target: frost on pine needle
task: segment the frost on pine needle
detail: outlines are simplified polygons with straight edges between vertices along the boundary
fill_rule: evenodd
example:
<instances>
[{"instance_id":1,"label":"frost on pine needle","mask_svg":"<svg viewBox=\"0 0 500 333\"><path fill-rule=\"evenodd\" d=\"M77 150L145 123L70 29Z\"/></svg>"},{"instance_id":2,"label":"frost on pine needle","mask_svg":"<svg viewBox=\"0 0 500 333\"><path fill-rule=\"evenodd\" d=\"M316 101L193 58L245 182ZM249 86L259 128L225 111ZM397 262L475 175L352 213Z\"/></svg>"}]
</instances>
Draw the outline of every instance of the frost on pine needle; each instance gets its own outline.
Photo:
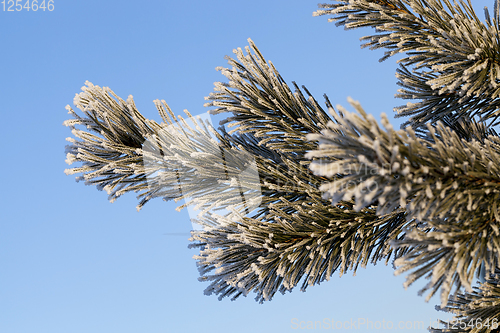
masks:
<instances>
[{"instance_id":1,"label":"frost on pine needle","mask_svg":"<svg viewBox=\"0 0 500 333\"><path fill-rule=\"evenodd\" d=\"M307 133L325 128L330 117L311 96L305 98L297 86L293 94L271 62L267 63L252 41L245 56L240 48L235 51L237 60L227 58L232 69L218 68L228 79L230 83L216 83L215 92L208 97L213 113L231 112L231 116L224 121L242 136L251 135L252 140L246 144L239 139L237 143L253 153L259 166L262 196L261 211L229 220L225 218L224 226L207 231L193 231L193 247L199 247L203 250L195 257L198 261L202 281L212 281L205 293L219 295L219 299L230 295L234 299L253 291L257 294L256 299L261 302L271 299L277 291L284 293L291 290L301 282L301 290L329 279L334 272L342 274L382 259L389 260L405 253L403 248L393 252L388 245L390 241L403 237L403 227L407 225L404 210L395 210L383 216L377 216L375 207L354 211L351 199L332 207L323 199L318 188L324 178L315 176L308 169L309 160L304 156L307 148L315 149L316 145L306 139Z\"/></svg>"},{"instance_id":2,"label":"frost on pine needle","mask_svg":"<svg viewBox=\"0 0 500 333\"><path fill-rule=\"evenodd\" d=\"M483 261L487 270L493 270L498 264L500 234L498 228L500 217L498 206L500 191L500 142L496 136L490 136L478 141L474 138L469 141L461 137L438 121L436 126L428 125L428 137L418 137L411 128L395 131L383 115L383 123L386 128L382 129L373 118L365 113L358 103L350 101L360 115L341 109L343 116L334 115L336 122L330 122L327 129L318 134L309 134L308 139L320 141L317 149L308 153L307 157L316 159L309 166L316 175L327 177L332 180L320 186L324 199L329 199L333 204L354 198L357 211L370 205L377 205L377 214L386 214L400 207L405 209L408 219L420 222L420 227L413 229L401 240L394 241L393 245L411 248L409 252L395 261L396 265L401 266L396 273L414 270L408 277L408 284L427 274L432 279L423 290L431 290L428 299L441 287L442 303L446 303L449 294L453 287L470 289L476 274Z\"/></svg>"},{"instance_id":3,"label":"frost on pine needle","mask_svg":"<svg viewBox=\"0 0 500 333\"><path fill-rule=\"evenodd\" d=\"M209 282L206 293L234 299L253 291L260 302L272 299L277 291L284 293L300 285L301 290L329 279L333 273L343 274L371 263L394 260L398 274L408 272L406 286L423 277L430 280L420 293L428 292L427 299L440 290L443 309L457 313L460 319L498 318L498 276L491 275L477 288L473 283L486 274L498 273L499 240L500 140L494 126L499 124L500 95L499 0L491 13L486 9L484 23L475 15L470 2L441 0L335 0L323 6L315 15L330 15L330 20L346 28L373 27L375 34L362 38L363 47L386 49L382 61L401 53L396 75L400 88L396 96L409 101L396 109L397 117L409 117L401 130L395 130L384 114L381 126L354 101L349 101L357 112L349 112L340 106L334 109L326 96L326 109L322 107L304 86L288 86L273 64L266 60L251 39L247 48L234 50L234 58L227 57L229 66L217 68L225 77L225 82L216 82L213 93L206 97L210 114L228 114L217 130L203 119L175 116L164 101L154 101L163 123L146 119L137 111L132 96L123 101L110 90L88 83L73 100L80 113L67 106L72 118L64 123L73 130L66 153L66 162L82 164L65 172L108 192L111 201L130 191L139 192L139 208L152 198L187 200L180 208L190 205L200 211L195 218L204 228L192 232L191 246L201 250L195 257L203 281ZM493 328L466 327L467 332L491 332ZM434 333L447 331L430 328Z\"/></svg>"},{"instance_id":4,"label":"frost on pine needle","mask_svg":"<svg viewBox=\"0 0 500 333\"><path fill-rule=\"evenodd\" d=\"M500 309L500 282L499 278L500 270L496 268L494 274L489 275L486 281L477 286L470 292L459 293L456 297L450 299L444 307L438 309L452 313L454 316L449 322L439 321L445 328L431 328L428 330L432 333L458 332L467 333L497 332L499 327ZM464 327L457 327L452 330L453 324L457 322L469 323L471 322L477 324Z\"/></svg>"},{"instance_id":5,"label":"frost on pine needle","mask_svg":"<svg viewBox=\"0 0 500 333\"><path fill-rule=\"evenodd\" d=\"M231 145L207 123L196 119L186 112L189 118L175 117L164 101L154 101L164 122L160 124L144 118L136 109L132 97L124 101L115 95L111 90L87 83L82 92L75 97L74 103L84 114L83 118L70 108L68 109L75 119L66 121L65 125L70 126L74 135L80 140L69 140L72 144L67 147L67 163L82 162L83 166L67 170L67 174L82 173L87 184L106 190L111 202L128 191L141 192L137 197L141 199L138 209L153 198L160 197L166 200L178 200L191 198L189 204L198 206L203 211L221 207L235 206L240 209L255 210L259 203L255 199L260 197L258 172L247 169L257 168L251 155ZM86 130L76 129L77 125L84 125ZM228 180L237 179L236 185Z\"/></svg>"},{"instance_id":6,"label":"frost on pine needle","mask_svg":"<svg viewBox=\"0 0 500 333\"><path fill-rule=\"evenodd\" d=\"M445 115L461 116L466 115L472 116L477 115L493 124L497 124L500 92L499 67L500 56L498 19L482 22L475 14L470 3L460 0L452 3L446 0L383 0L379 1L361 0L348 0L320 5L321 9L316 12L316 16L329 15L331 21L348 29L363 27L373 27L376 33L362 38L362 47L373 49L383 48L387 50L381 61L400 53L406 54L399 60L400 68L397 73L401 89L398 97L418 102L394 108L398 117L411 117L403 126L424 127L427 122L435 122Z\"/></svg>"},{"instance_id":7,"label":"frost on pine needle","mask_svg":"<svg viewBox=\"0 0 500 333\"><path fill-rule=\"evenodd\" d=\"M106 189L109 195L109 200L113 201L125 192L147 190L147 179L142 161L141 147L147 136L156 132L161 126L155 122L146 119L137 111L131 95L126 101L118 97L107 87L102 88L87 81L80 94L76 94L74 101L75 106L83 113L82 117L69 106L67 106L68 113L74 118L63 122L66 126L70 127L75 138L68 138L70 145L66 146L67 163L82 162L81 166L66 170L67 174L81 173L86 185L95 185L100 189Z\"/></svg>"},{"instance_id":8,"label":"frost on pine needle","mask_svg":"<svg viewBox=\"0 0 500 333\"><path fill-rule=\"evenodd\" d=\"M205 118L206 124L199 116L186 118L178 117L179 121L163 127L157 134L149 137L143 144L144 163L146 168L150 173L148 180L150 187L156 190L155 195L164 198L186 199L187 203L179 208L190 205L196 208L201 216L211 210L232 207L240 211L245 210L252 211L258 208L261 200L260 181L255 160L252 155L236 147L232 147L214 130L209 121Z\"/></svg>"},{"instance_id":9,"label":"frost on pine needle","mask_svg":"<svg viewBox=\"0 0 500 333\"><path fill-rule=\"evenodd\" d=\"M218 295L220 299L231 296L233 300L252 291L256 293L256 300L260 302L271 300L276 292L290 292L301 282L300 290L305 291L308 287L330 279L332 273L337 272L341 275L352 269L354 273L360 264L363 268L369 263L374 263L383 258L390 259L392 251L387 245L387 239L396 239L401 236L395 230L400 230L406 223L403 209L378 219L373 210L367 209L363 210L361 215L351 210L347 213L337 207L325 207L321 209L305 209L304 204L287 202L273 207L266 218L272 218L272 223L262 218L251 218L245 217L239 220L228 220L222 225L209 231L192 231L192 247L200 247L200 255L195 255L201 276L200 281L207 281L211 283L204 293ZM290 210L299 212L290 215Z\"/></svg>"},{"instance_id":10,"label":"frost on pine needle","mask_svg":"<svg viewBox=\"0 0 500 333\"><path fill-rule=\"evenodd\" d=\"M213 114L228 112L232 114L220 124L226 124L231 128L231 132L246 133L251 132L258 140L257 145L265 145L276 151L301 155L312 145L308 142L304 142L303 138L306 133L316 131L322 127L329 119L317 101L313 98L305 87L302 87L308 96L304 95L295 82L293 82L295 91L291 90L272 63L266 61L251 39L249 39L249 46L245 48L245 52L239 48L233 51L237 59L226 57L230 68L218 68L227 79L228 83L215 83L215 92L206 97L206 107L212 107L209 112Z\"/></svg>"},{"instance_id":11,"label":"frost on pine needle","mask_svg":"<svg viewBox=\"0 0 500 333\"><path fill-rule=\"evenodd\" d=\"M82 162L82 167L72 169L71 173L82 173L87 182L106 190L112 200L129 191L139 191L140 205L155 197L178 200L189 199L180 209L190 204L201 210L195 219L205 230L193 231L192 246L202 249L197 258L202 280L212 281L206 291L223 297L245 295L254 290L259 301L270 300L277 291L291 290L301 282L301 290L329 279L334 272L342 274L381 260L388 261L405 253L405 249L392 250L388 242L401 238L406 221L404 210L396 210L383 216L377 216L375 207L354 211L352 201L347 201L331 207L322 197L318 187L324 179L310 173L304 147L314 149L317 145L305 139L307 133L324 129L330 117L311 96L306 98L296 85L293 94L273 65L268 65L252 42L252 54L242 57L240 51L236 51L242 64L229 58L230 65L238 70L223 70L233 81L229 84L216 84L219 93L209 96L216 113L229 111L233 114L224 122L236 129L229 133L222 126L216 131L210 125L187 114L188 118L176 117L164 102L156 101L163 123L146 120L136 110L132 100L123 101L106 89L89 84L75 101L85 116L72 112L74 119L67 122L78 140L70 140L68 161ZM84 125L85 129L75 129L79 125Z\"/></svg>"}]
</instances>

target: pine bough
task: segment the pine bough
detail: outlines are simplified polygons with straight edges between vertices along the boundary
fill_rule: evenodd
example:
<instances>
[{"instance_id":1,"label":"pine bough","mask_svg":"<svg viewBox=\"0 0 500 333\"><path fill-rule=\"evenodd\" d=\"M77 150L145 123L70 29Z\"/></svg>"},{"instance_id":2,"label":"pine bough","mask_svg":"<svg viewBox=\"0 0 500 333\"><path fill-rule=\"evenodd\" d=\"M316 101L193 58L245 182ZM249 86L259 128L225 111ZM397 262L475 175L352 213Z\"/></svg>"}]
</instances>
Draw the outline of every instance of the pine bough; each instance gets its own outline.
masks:
<instances>
[{"instance_id":1,"label":"pine bough","mask_svg":"<svg viewBox=\"0 0 500 333\"><path fill-rule=\"evenodd\" d=\"M397 75L401 88L396 96L413 101L394 109L399 117L409 117L401 130L394 130L384 114L381 126L354 101L350 101L355 113L338 106L334 109L326 96L326 110L305 89L294 82L291 90L272 63L266 60L251 40L245 50L237 49L227 68L218 68L226 78L207 98L211 114L229 113L217 130L209 122L189 115L176 117L164 101L155 101L163 123L146 119L138 112L131 96L125 101L108 89L87 83L73 101L83 115L67 107L73 119L66 121L75 138L68 138L67 163L80 162L81 166L66 170L66 174L81 174L77 179L107 191L111 201L128 192L138 192L139 209L153 197L185 202L180 208L191 205L199 209L197 221L204 229L192 232L190 247L201 249L196 258L202 280L210 283L204 293L235 299L254 291L258 302L271 300L277 291L284 293L299 285L301 290L330 278L336 272L342 274L381 260L394 262L398 273L409 272L406 286L423 277L430 280L420 293L428 292L427 300L440 290L442 310L456 313L455 319L466 322L491 322L500 320L499 258L500 250L499 210L500 180L500 139L494 128L499 124L500 86L500 1L496 0L492 17L485 7L485 22L477 17L470 2L441 0L335 0L330 4L322 4L315 15L330 15L330 20L346 28L373 27L376 34L362 38L365 47L386 49L383 60L402 52ZM459 332L499 332L495 325L468 325ZM449 328L430 328L431 332L457 331Z\"/></svg>"}]
</instances>

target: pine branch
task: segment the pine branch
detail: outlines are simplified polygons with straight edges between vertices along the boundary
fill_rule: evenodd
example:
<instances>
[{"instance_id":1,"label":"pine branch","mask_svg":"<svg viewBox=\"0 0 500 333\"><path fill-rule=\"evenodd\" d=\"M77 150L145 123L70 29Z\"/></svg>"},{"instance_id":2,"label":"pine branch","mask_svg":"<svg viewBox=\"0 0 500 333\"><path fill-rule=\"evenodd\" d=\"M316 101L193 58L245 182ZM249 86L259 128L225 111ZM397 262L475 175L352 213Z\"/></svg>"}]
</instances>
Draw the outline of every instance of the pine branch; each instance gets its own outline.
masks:
<instances>
[{"instance_id":1,"label":"pine branch","mask_svg":"<svg viewBox=\"0 0 500 333\"><path fill-rule=\"evenodd\" d=\"M255 299L260 302L271 300L277 291L284 293L293 290L302 280L301 291L306 291L307 287L329 280L331 275L337 271L342 275L350 269L355 273L360 264L363 268L369 263L374 263L383 258L390 259L391 255L397 256L388 245L391 240L400 239L403 227L407 224L403 209L379 218L373 209L363 209L360 214L350 210L352 204L342 208L326 206L321 202L304 205L284 201L282 205L274 205L266 219L241 218L237 221L231 219L217 225L224 225L207 231L192 231L191 247L201 247L200 255L196 255L200 272L200 281L211 281L204 293L219 295L219 299L230 296L234 300L253 291L257 294ZM286 212L284 208L296 210L293 214ZM272 222L268 222L272 215ZM220 217L215 218L220 221Z\"/></svg>"},{"instance_id":2,"label":"pine branch","mask_svg":"<svg viewBox=\"0 0 500 333\"><path fill-rule=\"evenodd\" d=\"M383 128L355 102L351 102L361 116L340 109L337 114L326 97L331 118L305 88L294 84L293 92L271 62L267 62L251 40L245 50L235 49L236 59L227 57L230 68L218 68L229 82L216 84L215 92L206 98L212 114L228 112L233 114L220 124L234 128L228 132L223 126L216 131L209 122L187 115L188 119L175 116L164 101L154 101L164 123L148 120L138 112L131 96L125 101L109 90L89 83L73 100L84 116L67 107L74 119L65 122L77 139L68 138L67 163L80 162L82 166L66 170L68 174L82 173L77 179L106 190L111 201L128 192L139 192L139 209L152 198L160 197L166 200L188 200L179 209L193 204L199 210L198 219L204 230L192 232L191 247L201 249L196 258L202 280L211 282L205 293L234 299L254 291L259 302L272 299L277 291L284 293L301 284L301 290L329 279L335 271L342 274L381 260L395 259L399 273L410 271L405 286L424 276L430 280L420 293L429 292L427 300L439 290L444 310L455 312L460 320L499 319L498 276L492 276L478 288L472 289L472 282L485 270L499 274L500 235L498 202L500 190L500 139L492 127L498 124L500 100L500 0L495 1L493 19L486 9L486 22L478 20L469 2L442 0L335 0L335 4L323 4L315 15L333 15L329 20L348 28L375 27L376 34L362 38L363 47L387 49L382 60L404 52L397 74L401 88L397 97L417 101L395 109L399 116L411 116L405 130L395 131L383 115ZM497 328L468 328L462 332L497 332ZM450 330L430 329L435 333Z\"/></svg>"},{"instance_id":3,"label":"pine branch","mask_svg":"<svg viewBox=\"0 0 500 333\"><path fill-rule=\"evenodd\" d=\"M470 93L472 90L466 93L461 88L454 91L438 91L432 88L429 82L439 77L443 74L438 72L410 70L404 66L400 66L397 70L396 76L399 80L398 84L402 87L394 97L415 101L410 102L405 105L394 108L397 118L402 117L411 117L400 127L412 126L416 131L425 130L425 124L430 123L434 123L445 117L449 119L470 118L477 117L490 128L497 125L498 111L500 104L500 99L494 96L491 90L492 85L488 83L482 82L485 91L478 94ZM463 85L460 87L467 87Z\"/></svg>"},{"instance_id":4,"label":"pine branch","mask_svg":"<svg viewBox=\"0 0 500 333\"><path fill-rule=\"evenodd\" d=\"M331 200L333 204L354 197L356 201L355 209L360 209L378 201L378 214L385 214L400 206L406 208L408 218L420 222L420 227L410 231L403 240L398 240L393 244L412 248L405 256L396 260L396 265L402 265L397 274L412 269L416 270L408 277L407 285L426 274L433 278L422 291L431 289L430 297L441 287L442 302L446 302L453 284L459 289L463 284L469 291L474 277L483 261L489 271L498 265L500 246L498 223L500 219L498 204L500 189L500 139L493 135L480 142L475 140L467 141L458 137L456 133L438 123L437 127L428 126L429 139L416 136L412 129L395 131L384 115L382 119L385 130L381 129L372 116L366 114L358 103L350 102L362 116L350 113L339 107L344 117L335 116L337 123L330 122L327 129L320 134L309 134L308 139L320 141L318 150L308 153L307 157L321 158L312 163L310 167L316 175L332 178L331 182L323 184L319 189L324 192L323 198Z\"/></svg>"},{"instance_id":5,"label":"pine branch","mask_svg":"<svg viewBox=\"0 0 500 333\"><path fill-rule=\"evenodd\" d=\"M424 126L426 122L436 122L442 115L467 115L471 117L478 115L484 120L489 120L492 126L497 124L500 90L499 20L483 22L478 19L470 4L460 0L453 4L446 0L376 0L353 0L319 5L325 9L317 11L314 15L333 15L329 20L350 29L367 26L375 28L377 34L361 38L365 41L363 47L388 49L381 61L400 53L407 53L400 61L401 67L398 71L397 75L403 88L398 97L417 100L417 102L396 108L399 117L413 116L404 126L410 125L416 128Z\"/></svg>"},{"instance_id":6,"label":"pine branch","mask_svg":"<svg viewBox=\"0 0 500 333\"><path fill-rule=\"evenodd\" d=\"M89 183L108 188L113 199L128 191L140 191L141 205L155 197L192 200L179 208L192 204L201 209L198 220L207 230L194 232L191 247L201 247L201 253L196 258L200 267L201 279L213 281L205 292L236 297L254 290L259 301L271 299L277 290L292 290L303 278L302 289L328 279L336 270L341 274L383 259L387 262L407 252L406 247L394 251L388 244L404 237L403 227L407 225L404 210L395 210L383 216L377 216L373 207L358 212L353 210L353 202L349 201L332 206L322 198L318 187L325 178L312 174L308 167L310 161L304 157L306 148L314 149L318 146L306 139L306 133L324 128L329 117L312 97L305 98L297 86L294 94L272 65L267 64L255 45L250 43L254 53L241 58L242 62L229 61L237 70L222 70L232 80L229 84L217 86L223 91L210 97L216 112L230 111L234 114L225 123L235 124L234 133L227 133L223 127L217 132L207 124L192 118L193 126L181 117L177 123L173 114L165 103L156 102L164 123L160 124L144 119L135 108L131 98L125 103L108 89L89 84L75 101L86 117L81 117L71 111L76 120L66 122L80 140L70 139L68 160L83 163L83 167L72 169L70 173L82 172ZM88 132L75 130L77 125L87 125ZM98 160L92 157L97 149L101 153ZM217 209L227 209L229 213L217 214ZM245 173L250 167L256 174Z\"/></svg>"},{"instance_id":7,"label":"pine branch","mask_svg":"<svg viewBox=\"0 0 500 333\"><path fill-rule=\"evenodd\" d=\"M77 180L85 179L87 185L97 185L99 189L107 189L111 202L128 191L140 192L138 209L154 197L161 197L165 200L173 200L191 199L187 204L194 204L203 211L233 205L242 206L241 196L244 195L247 205L254 206L250 201L256 201L260 195L257 175L245 173L253 159L249 154L233 146L210 126L186 113L193 125L188 124L181 116L177 120L165 102L155 101L164 123L160 125L153 121L145 119L136 109L131 96L125 103L108 88L103 88L87 83L87 87L83 87L83 93L76 96L75 103L85 115L81 117L69 107L68 108L75 119L66 121L64 125L72 127L72 133L81 140L67 138L72 144L67 147L67 163L81 162L83 166L67 170L67 174L84 173ZM86 126L87 131L76 129L80 125Z\"/></svg>"},{"instance_id":8,"label":"pine branch","mask_svg":"<svg viewBox=\"0 0 500 333\"><path fill-rule=\"evenodd\" d=\"M242 140L237 141L249 152L253 149L270 150L265 154L255 155L260 168L263 211L253 215L234 215L230 219L213 215L204 217L208 220L220 220L219 227L204 231L193 232L193 246L202 248L199 256L195 256L200 267L201 281L213 281L206 290L207 294L215 293L221 298L232 295L234 299L251 291L256 292L258 301L270 300L278 290L283 293L291 290L304 278L301 289L328 279L337 270L342 274L349 270L356 271L358 266L402 255L407 249L402 248L394 252L388 243L404 236L403 229L408 223L405 218L404 210L395 210L383 216L376 216L376 206L355 212L351 201L340 202L334 207L322 198L318 187L324 178L312 175L307 166L311 162L304 157L306 149L314 149L317 145L305 139L307 133L325 128L325 122L330 119L311 96L307 100L298 88L295 93L291 91L272 64L268 65L252 41L245 57L240 49L235 51L239 61L228 59L233 69L220 69L230 82L216 84L216 89L222 92L210 95L208 105L217 107L212 113L230 112L234 114L224 122L235 126L238 133L255 134L256 140L245 146ZM280 156L281 165L273 165L274 161L259 156Z\"/></svg>"},{"instance_id":9,"label":"pine branch","mask_svg":"<svg viewBox=\"0 0 500 333\"><path fill-rule=\"evenodd\" d=\"M285 153L293 153L301 160L305 151L312 149L314 145L303 140L305 134L319 131L330 119L328 115L310 94L304 86L303 90L310 96L305 97L294 81L295 92L292 92L272 63L266 61L251 39L248 39L249 45L246 49L246 56L240 48L233 51L237 59L226 57L230 68L217 67L228 80L227 83L215 83L215 93L211 93L206 99L210 101L205 106L214 108L209 111L212 115L227 112L234 114L223 121L221 125L228 124L228 127L234 127L230 133L254 133L255 137L260 139L258 145L266 145L270 149Z\"/></svg>"},{"instance_id":10,"label":"pine branch","mask_svg":"<svg viewBox=\"0 0 500 333\"><path fill-rule=\"evenodd\" d=\"M147 190L147 177L143 164L143 157L140 151L143 143L149 135L153 134L161 128L157 123L146 119L138 112L131 96L125 101L117 96L108 88L101 88L86 81L86 86L82 87L83 92L75 96L74 103L84 114L83 118L79 115L69 106L65 107L74 119L65 121L64 125L70 127L74 136L79 139L67 138L71 144L66 147L67 163L83 162L83 166L65 170L66 174L82 173L84 176L77 177L77 181L85 180L87 185L97 185L100 190L105 189L109 195L109 199L113 201L122 194L129 191ZM87 131L78 129L77 125L85 127Z\"/></svg>"},{"instance_id":11,"label":"pine branch","mask_svg":"<svg viewBox=\"0 0 500 333\"><path fill-rule=\"evenodd\" d=\"M431 328L428 330L432 333L457 332L478 333L500 332L499 322L500 314L500 282L499 277L500 271L497 267L495 270L495 275L491 275L485 282L474 288L473 292L462 293L451 299L443 310L455 314L454 318L448 322L440 321L444 328Z\"/></svg>"}]
</instances>

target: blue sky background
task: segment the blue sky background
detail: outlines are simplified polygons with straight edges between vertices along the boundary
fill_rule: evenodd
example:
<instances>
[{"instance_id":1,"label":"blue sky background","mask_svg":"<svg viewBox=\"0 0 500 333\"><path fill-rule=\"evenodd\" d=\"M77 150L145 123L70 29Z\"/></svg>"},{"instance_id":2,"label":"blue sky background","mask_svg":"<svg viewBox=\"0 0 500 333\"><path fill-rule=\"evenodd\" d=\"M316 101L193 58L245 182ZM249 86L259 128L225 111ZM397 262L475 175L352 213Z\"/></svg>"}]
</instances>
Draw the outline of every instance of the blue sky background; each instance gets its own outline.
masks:
<instances>
[{"instance_id":1,"label":"blue sky background","mask_svg":"<svg viewBox=\"0 0 500 333\"><path fill-rule=\"evenodd\" d=\"M341 322L365 318L372 321L423 321L426 328L430 322L447 316L434 310L438 297L427 303L417 295L418 287L403 289L404 276L395 277L391 266L378 265L359 270L355 277L349 274L311 288L305 293L296 290L290 294L276 296L273 301L260 305L250 296L233 302L202 294L206 284L196 281L199 276L192 256L197 252L187 248L191 226L188 213L175 211L176 204L157 200L149 203L138 214L134 195L126 195L112 204L107 201L107 194L74 181L74 176L65 176L65 139L71 132L61 124L68 116L65 109L86 80L101 86L109 86L123 99L132 94L139 109L146 117L160 120L152 101L165 98L176 114L187 108L193 114L205 113L204 98L213 90L213 82L225 79L214 67L225 65L224 55L231 55L233 48L247 46L247 38L252 38L267 59L272 60L286 81L305 85L320 101L326 92L333 103L346 104L347 95L359 100L368 112L378 116L382 111L393 117L392 108L404 102L396 99L395 58L379 64L382 51L360 50L358 38L372 32L368 30L344 31L322 17L312 17L318 1L263 0L245 1L135 1L55 0L53 12L0 11L0 107L2 126L0 137L2 159L0 174L2 178L0 237L0 333L209 332L291 332L293 318L303 321L322 321L325 317ZM409 330L422 333L426 329Z\"/></svg>"}]
</instances>

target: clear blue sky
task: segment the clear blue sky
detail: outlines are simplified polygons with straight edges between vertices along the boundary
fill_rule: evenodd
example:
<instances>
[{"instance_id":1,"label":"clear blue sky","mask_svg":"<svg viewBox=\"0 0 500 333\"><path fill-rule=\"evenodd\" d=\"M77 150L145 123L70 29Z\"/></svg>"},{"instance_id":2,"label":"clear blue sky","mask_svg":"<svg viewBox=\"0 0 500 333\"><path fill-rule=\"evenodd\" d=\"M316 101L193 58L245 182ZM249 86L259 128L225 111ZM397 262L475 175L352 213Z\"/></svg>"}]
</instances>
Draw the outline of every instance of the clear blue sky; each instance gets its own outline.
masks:
<instances>
[{"instance_id":1,"label":"clear blue sky","mask_svg":"<svg viewBox=\"0 0 500 333\"><path fill-rule=\"evenodd\" d=\"M395 58L379 64L383 52L360 49L358 39L371 30L345 31L321 17L312 17L318 1L263 0L245 1L214 0L206 1L137 1L55 0L53 12L0 11L0 75L2 178L0 237L0 333L42 333L293 332L292 321L321 321L327 317L339 322L363 318L373 321L423 321L426 325L445 315L434 310L438 297L427 303L417 295L418 287L402 288L404 276L395 277L391 266L378 265L359 270L357 276L347 275L311 288L305 293L296 290L290 294L276 296L273 301L259 306L251 296L233 302L202 294L206 284L197 281L198 273L192 256L197 252L187 248L191 226L187 212L175 212L176 204L157 201L147 204L141 212L136 212L136 198L130 194L110 204L105 193L74 181L74 177L65 175L64 148L70 131L61 124L68 116L65 109L86 80L100 86L108 86L125 99L131 93L140 111L147 117L160 120L152 102L156 98L165 99L177 114L187 109L194 114L205 113L204 98L213 90L213 82L225 79L214 67L226 65L223 57L235 48L247 46L247 38L252 38L267 59L272 60L286 81L306 85L319 101L326 92L333 103L346 104L347 95L359 100L367 111L377 116L384 111L392 118L392 108L404 102L396 99ZM425 329L414 329L410 332L425 332Z\"/></svg>"}]
</instances>

